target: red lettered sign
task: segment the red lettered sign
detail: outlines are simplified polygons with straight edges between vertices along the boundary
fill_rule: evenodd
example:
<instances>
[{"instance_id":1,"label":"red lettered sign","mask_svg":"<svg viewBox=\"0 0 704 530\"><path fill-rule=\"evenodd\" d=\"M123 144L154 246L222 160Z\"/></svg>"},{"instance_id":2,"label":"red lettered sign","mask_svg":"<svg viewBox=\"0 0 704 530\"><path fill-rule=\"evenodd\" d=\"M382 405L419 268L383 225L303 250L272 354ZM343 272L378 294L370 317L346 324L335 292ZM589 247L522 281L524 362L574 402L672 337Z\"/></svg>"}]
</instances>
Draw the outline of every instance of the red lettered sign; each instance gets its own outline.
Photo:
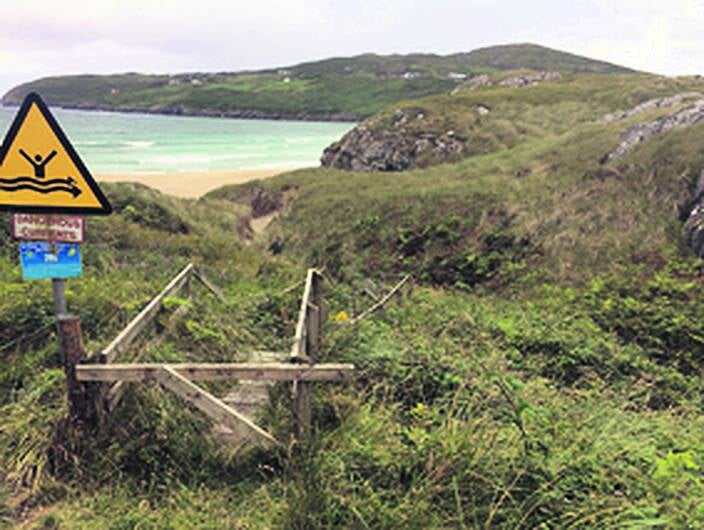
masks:
<instances>
[{"instance_id":1,"label":"red lettered sign","mask_svg":"<svg viewBox=\"0 0 704 530\"><path fill-rule=\"evenodd\" d=\"M85 236L85 226L84 219L79 216L33 214L14 214L12 224L13 238L20 240L27 240L72 243L83 243Z\"/></svg>"}]
</instances>

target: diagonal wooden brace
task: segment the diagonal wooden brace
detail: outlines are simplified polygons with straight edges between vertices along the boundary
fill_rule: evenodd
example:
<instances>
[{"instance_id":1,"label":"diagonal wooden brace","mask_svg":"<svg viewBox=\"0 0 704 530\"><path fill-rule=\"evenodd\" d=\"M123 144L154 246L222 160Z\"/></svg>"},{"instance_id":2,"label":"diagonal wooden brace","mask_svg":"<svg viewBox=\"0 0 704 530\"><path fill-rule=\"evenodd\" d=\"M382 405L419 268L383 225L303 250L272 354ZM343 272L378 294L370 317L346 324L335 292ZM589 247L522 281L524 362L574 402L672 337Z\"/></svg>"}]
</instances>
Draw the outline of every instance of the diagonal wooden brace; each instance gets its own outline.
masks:
<instances>
[{"instance_id":1,"label":"diagonal wooden brace","mask_svg":"<svg viewBox=\"0 0 704 530\"><path fill-rule=\"evenodd\" d=\"M156 374L156 378L162 385L193 405L202 412L219 423L223 424L233 431L239 439L265 447L278 446L278 441L272 436L216 397L198 386L168 366L163 366Z\"/></svg>"}]
</instances>

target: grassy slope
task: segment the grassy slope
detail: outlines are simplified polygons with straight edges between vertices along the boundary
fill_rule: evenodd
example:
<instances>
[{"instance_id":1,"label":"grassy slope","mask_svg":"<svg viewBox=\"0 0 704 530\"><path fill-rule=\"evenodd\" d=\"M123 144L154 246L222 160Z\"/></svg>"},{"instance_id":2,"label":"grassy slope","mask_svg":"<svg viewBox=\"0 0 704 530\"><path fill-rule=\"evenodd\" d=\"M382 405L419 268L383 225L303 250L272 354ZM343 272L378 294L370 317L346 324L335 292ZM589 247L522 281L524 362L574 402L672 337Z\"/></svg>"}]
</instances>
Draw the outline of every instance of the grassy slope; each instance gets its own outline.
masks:
<instances>
[{"instance_id":1,"label":"grassy slope","mask_svg":"<svg viewBox=\"0 0 704 530\"><path fill-rule=\"evenodd\" d=\"M440 260L478 249L486 238L503 234L531 242L527 251L545 276L579 280L585 270L587 274L631 263L637 258L677 251L672 235L678 231L677 206L685 201L690 188L704 163L697 146L704 130L701 125L658 138L610 166L600 166L599 159L618 144L620 133L635 123L675 110L663 109L607 125L597 123L603 114L631 107L650 98L704 88L701 81L693 79L670 80L653 76L579 76L522 89L491 88L409 102L405 105L421 109L426 116L421 127L456 131L470 138L470 144L476 144L478 155L453 163L391 175L342 172L322 169L301 171L262 182L260 187L274 192L282 188L298 190L298 200L277 233L283 247L303 252L334 270L396 273L410 269L429 279ZM237 200L241 188L233 187L214 192L211 196ZM489 116L478 117L474 109L478 102L487 102L493 109ZM393 108L372 119L372 126L384 126L391 118ZM433 232L451 232L442 244L433 244ZM319 231L319 218L325 218L326 231ZM467 269L466 283L473 284L471 269ZM507 257L521 248L507 249Z\"/></svg>"},{"instance_id":2,"label":"grassy slope","mask_svg":"<svg viewBox=\"0 0 704 530\"><path fill-rule=\"evenodd\" d=\"M550 68L566 71L623 72L624 68L533 45L515 45L487 48L473 52L448 56L426 55L386 56L364 55L352 58L339 58L307 63L287 68L285 75L272 70L258 72L180 75L175 77L132 74L112 76L66 76L41 79L15 88L3 97L5 103L18 104L28 91L37 91L53 104L73 106L166 111L177 109L187 112L231 112L241 110L255 110L268 113L321 115L339 113L361 116L371 115L396 101L447 92L457 85L458 81L448 79L448 73L455 72L471 75L488 71L525 67ZM420 74L416 79L405 79L401 76L408 71ZM197 78L201 85L192 85L191 80ZM182 82L177 85L168 85L171 80ZM284 77L290 77L290 83L284 83ZM111 89L119 89L119 94L113 94Z\"/></svg>"},{"instance_id":3,"label":"grassy slope","mask_svg":"<svg viewBox=\"0 0 704 530\"><path fill-rule=\"evenodd\" d=\"M615 109L628 109L648 99L691 90L701 91L704 85L695 79L671 79L645 74L613 74L606 77L600 74L565 74L560 82L545 82L538 85L519 89L496 86L473 89L465 87L448 94L439 95L398 103L371 117L362 124L365 128L413 138L420 138L427 134L438 136L451 135L465 141L461 157L471 157L525 144L530 140L545 140L552 143L555 136L565 134L579 124L595 121ZM438 155L428 149L414 162L416 167L424 167L448 161L446 155ZM494 84L523 71L510 71L491 75ZM398 110L404 110L407 118L399 123ZM487 114L481 114L476 110L481 106L492 110Z\"/></svg>"},{"instance_id":4,"label":"grassy slope","mask_svg":"<svg viewBox=\"0 0 704 530\"><path fill-rule=\"evenodd\" d=\"M622 73L628 70L620 66L532 44L510 44L477 49L465 56L457 55L452 57L462 58L467 64L483 65L494 67L501 70L525 68L540 70L553 70L579 72L606 73Z\"/></svg>"},{"instance_id":5,"label":"grassy slope","mask_svg":"<svg viewBox=\"0 0 704 530\"><path fill-rule=\"evenodd\" d=\"M355 385L318 387L315 400L316 434L305 449L232 459L216 452L203 421L183 410L174 398L148 385L134 387L111 431L77 447L52 435L64 409L53 336L27 337L0 352L6 369L0 380L0 469L4 469L5 510L0 491L0 517L23 517L16 502L25 500L24 527L146 528L483 528L674 528L702 526L702 358L701 315L704 308L700 264L682 244L676 207L703 163L704 126L662 135L607 169L596 163L629 122L601 125L582 120L680 87L654 79L598 89L594 78L566 80L544 99L536 88L501 93L514 107L516 128L524 118L544 132L519 136L515 144L455 164L391 175L350 174L328 170L305 170L258 183L221 190L196 203L174 200L122 185L108 190L120 213L111 219L91 222L85 278L70 282L70 304L81 311L91 348L103 343L188 258L207 264L210 275L227 291L225 305L199 293L186 320L172 328L167 344L147 351L147 359L233 359L243 348L285 348L290 341L298 293L283 290L300 278L306 263L324 264L335 282L328 290L332 316L373 303L359 293L367 277L386 287L408 270L420 279L410 299L353 328L332 320L325 329L327 359L354 361L362 370ZM0 265L2 345L50 322L48 285L19 283L12 246L5 243ZM255 195L284 192L294 201L262 243L279 252L278 257L243 244L237 236ZM286 429L286 391L280 388L262 422L284 438ZM592 111L578 105L580 90L591 90Z\"/></svg>"}]
</instances>

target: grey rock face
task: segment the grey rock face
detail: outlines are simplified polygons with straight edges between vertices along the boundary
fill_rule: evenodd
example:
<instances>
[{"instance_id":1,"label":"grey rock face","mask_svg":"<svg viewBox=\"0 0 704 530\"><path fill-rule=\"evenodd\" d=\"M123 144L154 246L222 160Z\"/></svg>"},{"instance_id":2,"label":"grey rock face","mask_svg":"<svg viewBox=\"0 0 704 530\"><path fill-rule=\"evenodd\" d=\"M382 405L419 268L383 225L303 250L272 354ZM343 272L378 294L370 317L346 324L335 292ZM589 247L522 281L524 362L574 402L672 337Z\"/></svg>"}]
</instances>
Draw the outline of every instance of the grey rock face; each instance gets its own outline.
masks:
<instances>
[{"instance_id":1,"label":"grey rock face","mask_svg":"<svg viewBox=\"0 0 704 530\"><path fill-rule=\"evenodd\" d=\"M535 85L543 82L554 81L558 81L562 79L561 73L555 71L542 71L531 74L510 77L499 82L497 86L515 88ZM460 85L452 91L452 94L456 94L462 90L473 90L481 87L494 86L495 84L488 75L483 74L471 78Z\"/></svg>"},{"instance_id":2,"label":"grey rock face","mask_svg":"<svg viewBox=\"0 0 704 530\"><path fill-rule=\"evenodd\" d=\"M612 151L602 158L601 163L604 164L611 162L621 157L638 145L656 135L670 130L692 125L700 121L704 120L704 99L700 99L685 107L671 114L661 117L649 122L638 124L628 129L621 137L621 143Z\"/></svg>"},{"instance_id":3,"label":"grey rock face","mask_svg":"<svg viewBox=\"0 0 704 530\"><path fill-rule=\"evenodd\" d=\"M622 135L620 144L611 152L601 159L603 164L616 160L641 143L656 135L670 130L692 125L704 120L704 100L700 93L684 93L668 97L652 99L641 104L627 111L623 111L607 115L600 120L603 124L627 118L650 110L680 105L693 98L699 98L674 112L651 121L638 124L630 128ZM683 232L686 240L691 249L700 257L704 257L704 170L702 170L687 205L683 209Z\"/></svg>"},{"instance_id":4,"label":"grey rock face","mask_svg":"<svg viewBox=\"0 0 704 530\"><path fill-rule=\"evenodd\" d=\"M701 99L703 94L696 92L684 93L668 97L658 98L652 99L640 104L629 110L617 112L605 115L600 121L602 123L609 123L620 120L651 110L661 108L666 108L678 105L689 99Z\"/></svg>"},{"instance_id":5,"label":"grey rock face","mask_svg":"<svg viewBox=\"0 0 704 530\"><path fill-rule=\"evenodd\" d=\"M559 81L562 77L560 73L555 71L542 71L534 74L530 74L522 76L516 76L505 79L499 83L499 86L506 87L521 87L539 84L540 83L550 81Z\"/></svg>"},{"instance_id":6,"label":"grey rock face","mask_svg":"<svg viewBox=\"0 0 704 530\"><path fill-rule=\"evenodd\" d=\"M689 213L684 223L683 228L685 237L689 245L698 257L704 257L704 170L702 170L693 194Z\"/></svg>"},{"instance_id":7,"label":"grey rock face","mask_svg":"<svg viewBox=\"0 0 704 530\"><path fill-rule=\"evenodd\" d=\"M402 171L415 167L418 158L422 155L439 160L445 160L460 157L465 145L465 139L456 136L452 130L439 135L434 133L411 133L402 127L412 119L422 119L422 113L410 115L401 110L394 114L394 129L372 130L363 124L350 131L338 142L326 148L321 158L321 166L353 171L377 172L382 171Z\"/></svg>"},{"instance_id":8,"label":"grey rock face","mask_svg":"<svg viewBox=\"0 0 704 530\"><path fill-rule=\"evenodd\" d=\"M473 90L485 86L489 86L492 84L489 75L483 74L471 78L464 82L453 90L451 94L455 94L464 89L468 89Z\"/></svg>"}]
</instances>

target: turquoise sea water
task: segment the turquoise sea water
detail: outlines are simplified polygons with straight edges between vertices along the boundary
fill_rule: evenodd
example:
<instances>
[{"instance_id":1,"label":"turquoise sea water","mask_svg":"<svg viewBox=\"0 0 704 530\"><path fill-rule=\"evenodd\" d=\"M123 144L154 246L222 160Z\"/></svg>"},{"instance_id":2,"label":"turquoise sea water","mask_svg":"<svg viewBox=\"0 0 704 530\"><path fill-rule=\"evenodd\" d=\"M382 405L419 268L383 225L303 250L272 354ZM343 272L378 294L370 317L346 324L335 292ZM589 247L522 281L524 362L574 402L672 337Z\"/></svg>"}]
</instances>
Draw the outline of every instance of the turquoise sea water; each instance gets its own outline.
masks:
<instances>
[{"instance_id":1,"label":"turquoise sea water","mask_svg":"<svg viewBox=\"0 0 704 530\"><path fill-rule=\"evenodd\" d=\"M248 120L115 113L52 109L54 115L91 172L98 174L141 173L164 173L240 169L309 167L318 165L323 149L354 126L350 123L291 122L286 121ZM18 109L0 107L0 130L3 138Z\"/></svg>"}]
</instances>

